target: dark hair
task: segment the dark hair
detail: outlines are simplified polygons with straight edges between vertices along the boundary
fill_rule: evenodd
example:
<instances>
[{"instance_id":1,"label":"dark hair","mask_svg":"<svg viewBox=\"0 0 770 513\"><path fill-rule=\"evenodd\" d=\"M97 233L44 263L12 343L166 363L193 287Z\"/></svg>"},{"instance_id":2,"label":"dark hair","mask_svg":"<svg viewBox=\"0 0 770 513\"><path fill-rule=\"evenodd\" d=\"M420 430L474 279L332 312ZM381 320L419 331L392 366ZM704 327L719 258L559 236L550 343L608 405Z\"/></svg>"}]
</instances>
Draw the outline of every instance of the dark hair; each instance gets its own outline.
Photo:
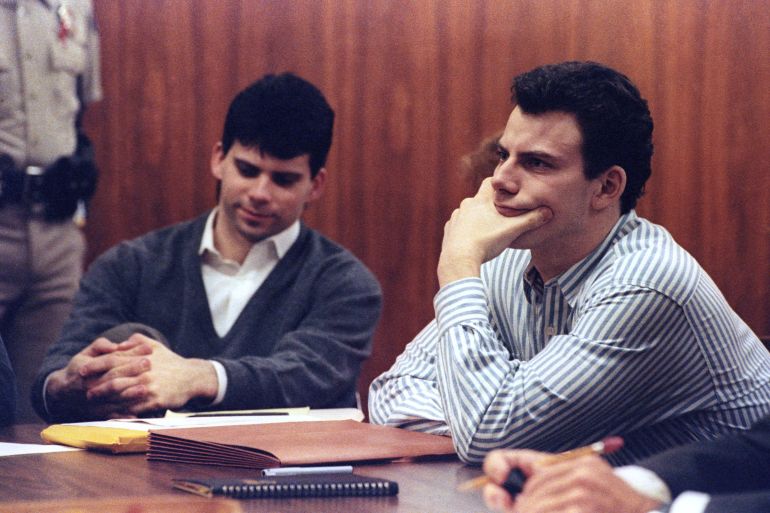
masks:
<instances>
[{"instance_id":1,"label":"dark hair","mask_svg":"<svg viewBox=\"0 0 770 513\"><path fill-rule=\"evenodd\" d=\"M318 88L292 73L284 73L279 75L268 74L252 84L238 94L231 103L225 120L222 138L222 150L225 155L236 141L246 146L258 146L261 151L280 159L289 159L308 153L311 175L315 176L325 164L332 140L334 112Z\"/></svg>"},{"instance_id":2,"label":"dark hair","mask_svg":"<svg viewBox=\"0 0 770 513\"><path fill-rule=\"evenodd\" d=\"M652 141L653 123L646 100L642 98L636 86L624 75L603 65L592 62L566 62L539 67L515 77L512 89L512 101L520 107L523 112L534 115L557 111L574 114L582 135L582 154L587 178L594 178L613 165L618 165L625 170L627 177L626 187L621 197L621 212L626 213L634 207L644 191L644 186L651 173Z\"/></svg>"}]
</instances>

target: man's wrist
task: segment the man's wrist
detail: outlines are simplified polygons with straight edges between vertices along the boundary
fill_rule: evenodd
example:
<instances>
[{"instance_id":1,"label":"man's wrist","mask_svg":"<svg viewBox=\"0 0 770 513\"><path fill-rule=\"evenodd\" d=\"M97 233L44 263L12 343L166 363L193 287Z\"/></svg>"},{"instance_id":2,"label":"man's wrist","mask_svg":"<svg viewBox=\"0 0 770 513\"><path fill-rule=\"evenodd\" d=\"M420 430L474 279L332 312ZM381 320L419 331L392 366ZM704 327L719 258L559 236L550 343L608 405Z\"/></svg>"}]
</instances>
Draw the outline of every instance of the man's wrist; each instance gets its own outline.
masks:
<instances>
[{"instance_id":1,"label":"man's wrist","mask_svg":"<svg viewBox=\"0 0 770 513\"><path fill-rule=\"evenodd\" d=\"M219 388L219 381L215 367L210 360L194 359L189 360L194 366L194 377L189 381L195 385L191 392L191 396L188 400L193 400L197 402L211 402L216 399Z\"/></svg>"},{"instance_id":2,"label":"man's wrist","mask_svg":"<svg viewBox=\"0 0 770 513\"><path fill-rule=\"evenodd\" d=\"M84 390L78 386L73 386L73 382L67 379L68 374L66 368L63 368L48 374L43 384L42 391L42 403L46 421L50 422L71 419L75 419L79 421L86 420L88 413L87 403Z\"/></svg>"},{"instance_id":3,"label":"man's wrist","mask_svg":"<svg viewBox=\"0 0 770 513\"><path fill-rule=\"evenodd\" d=\"M462 258L450 257L441 256L437 268L437 275L440 287L461 279L480 276L481 262L475 259L466 257Z\"/></svg>"},{"instance_id":4,"label":"man's wrist","mask_svg":"<svg viewBox=\"0 0 770 513\"><path fill-rule=\"evenodd\" d=\"M65 401L68 396L79 396L85 394L80 386L75 386L75 381L69 378L69 374L66 367L52 372L47 376L43 386L43 391L44 401L54 403Z\"/></svg>"}]
</instances>

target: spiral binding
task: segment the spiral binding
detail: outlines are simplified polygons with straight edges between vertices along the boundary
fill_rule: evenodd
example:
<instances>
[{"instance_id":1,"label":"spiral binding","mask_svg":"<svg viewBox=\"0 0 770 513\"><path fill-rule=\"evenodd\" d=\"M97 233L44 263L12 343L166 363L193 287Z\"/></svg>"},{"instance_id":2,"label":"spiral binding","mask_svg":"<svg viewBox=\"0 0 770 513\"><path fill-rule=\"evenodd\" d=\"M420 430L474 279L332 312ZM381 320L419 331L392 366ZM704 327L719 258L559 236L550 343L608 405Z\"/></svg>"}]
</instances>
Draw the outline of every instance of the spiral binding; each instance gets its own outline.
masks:
<instances>
[{"instance_id":1,"label":"spiral binding","mask_svg":"<svg viewBox=\"0 0 770 513\"><path fill-rule=\"evenodd\" d=\"M392 495L397 489L397 484L386 482L359 482L357 483L298 483L276 484L258 484L226 485L222 487L222 493L227 496L240 499L251 498L292 498L315 497L374 496ZM390 487L396 486L395 491Z\"/></svg>"}]
</instances>

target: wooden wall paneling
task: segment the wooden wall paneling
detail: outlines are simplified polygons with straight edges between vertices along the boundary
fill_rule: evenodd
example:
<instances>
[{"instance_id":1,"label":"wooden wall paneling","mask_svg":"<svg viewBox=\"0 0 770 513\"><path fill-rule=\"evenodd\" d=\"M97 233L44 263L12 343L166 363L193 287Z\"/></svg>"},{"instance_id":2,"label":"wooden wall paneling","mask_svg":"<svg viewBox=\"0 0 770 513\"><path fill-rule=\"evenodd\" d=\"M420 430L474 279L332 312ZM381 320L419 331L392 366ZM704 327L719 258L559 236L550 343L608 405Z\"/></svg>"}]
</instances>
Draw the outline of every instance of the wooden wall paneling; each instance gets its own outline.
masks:
<instances>
[{"instance_id":1,"label":"wooden wall paneling","mask_svg":"<svg viewBox=\"0 0 770 513\"><path fill-rule=\"evenodd\" d=\"M121 240L197 214L214 205L214 182L209 172L209 157L232 95L266 72L293 71L319 85L337 113L325 198L308 210L305 221L351 249L374 271L384 287L385 306L372 357L364 367L360 388L364 395L372 378L390 366L403 347L433 317L432 298L436 290L435 268L445 221L462 197L472 192L459 172L458 160L486 136L503 127L510 110L509 89L512 76L542 63L574 59L598 60L629 74L648 100L656 122L654 171L639 212L667 227L714 278L736 310L757 333L770 333L770 172L770 136L766 128L770 105L765 86L770 80L770 0L640 0L632 3L613 0L423 0L216 0L94 0L102 37L104 100L90 109L85 121L95 143L102 175L87 231L91 258Z\"/></svg>"},{"instance_id":2,"label":"wooden wall paneling","mask_svg":"<svg viewBox=\"0 0 770 513\"><path fill-rule=\"evenodd\" d=\"M442 189L442 177L435 171L441 168L444 143L440 138L445 123L445 110L437 102L443 93L439 75L440 34L432 4L423 10L407 2L367 3L361 14L358 34L360 47L359 64L354 74L360 82L359 129L362 133L360 146L363 156L356 181L362 183L365 202L355 215L364 219L364 231L357 234L367 240L362 256L380 278L385 296L384 310L373 356L363 373L362 382L367 383L383 369L381 363L394 360L402 341L410 339L431 316L430 301L426 305L424 291L433 288L433 272L414 273L415 269L429 269L435 262L440 196L437 191Z\"/></svg>"},{"instance_id":3,"label":"wooden wall paneling","mask_svg":"<svg viewBox=\"0 0 770 513\"><path fill-rule=\"evenodd\" d=\"M657 59L657 79L653 86L651 104L656 122L656 148L655 165L647 197L641 202L640 211L668 228L679 242L694 255L715 280L735 308L754 329L761 333L770 320L768 313L770 279L768 195L770 191L768 175L760 170L768 168L767 136L760 127L767 118L769 105L761 83L768 78L768 61L762 57L769 45L766 29L769 25L767 9L756 9L747 2L701 2L697 3L672 3L661 7L657 20L659 30L655 54L668 57Z\"/></svg>"}]
</instances>

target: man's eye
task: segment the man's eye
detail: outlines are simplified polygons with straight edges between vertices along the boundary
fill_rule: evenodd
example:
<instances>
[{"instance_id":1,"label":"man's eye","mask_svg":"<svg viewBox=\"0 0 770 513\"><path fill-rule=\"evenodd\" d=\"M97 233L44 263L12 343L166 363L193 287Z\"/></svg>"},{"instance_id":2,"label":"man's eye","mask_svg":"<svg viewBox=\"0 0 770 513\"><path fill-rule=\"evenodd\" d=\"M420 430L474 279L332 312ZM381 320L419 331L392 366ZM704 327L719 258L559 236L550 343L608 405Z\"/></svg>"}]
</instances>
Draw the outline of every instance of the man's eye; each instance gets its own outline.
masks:
<instances>
[{"instance_id":1,"label":"man's eye","mask_svg":"<svg viewBox=\"0 0 770 513\"><path fill-rule=\"evenodd\" d=\"M298 181L298 177L291 175L273 174L273 182L280 186L285 187L289 187L294 184Z\"/></svg>"},{"instance_id":2,"label":"man's eye","mask_svg":"<svg viewBox=\"0 0 770 513\"><path fill-rule=\"evenodd\" d=\"M240 175L246 178L251 178L256 177L259 173L259 168L247 164L241 163L237 163L236 166Z\"/></svg>"},{"instance_id":3,"label":"man's eye","mask_svg":"<svg viewBox=\"0 0 770 513\"><path fill-rule=\"evenodd\" d=\"M510 154L506 151L502 149L498 148L496 151L497 156L499 161L503 162L508 159L509 155Z\"/></svg>"},{"instance_id":4,"label":"man's eye","mask_svg":"<svg viewBox=\"0 0 770 513\"><path fill-rule=\"evenodd\" d=\"M525 167L533 169L549 168L552 167L549 163L540 159L536 158L528 158L524 163Z\"/></svg>"}]
</instances>

